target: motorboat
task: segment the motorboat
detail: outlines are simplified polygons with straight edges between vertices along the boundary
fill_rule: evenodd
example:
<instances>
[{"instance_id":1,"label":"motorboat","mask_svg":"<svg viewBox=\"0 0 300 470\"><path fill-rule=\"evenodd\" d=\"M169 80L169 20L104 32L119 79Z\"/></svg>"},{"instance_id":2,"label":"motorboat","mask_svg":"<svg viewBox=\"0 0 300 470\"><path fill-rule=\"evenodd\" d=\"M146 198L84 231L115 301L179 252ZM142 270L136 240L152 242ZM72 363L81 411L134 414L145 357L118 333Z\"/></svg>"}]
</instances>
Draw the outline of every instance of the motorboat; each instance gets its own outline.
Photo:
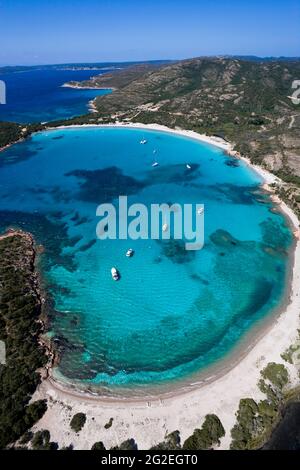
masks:
<instances>
[{"instance_id":1,"label":"motorboat","mask_svg":"<svg viewBox=\"0 0 300 470\"><path fill-rule=\"evenodd\" d=\"M146 139L142 139L140 142L140 144L146 144L147 142L147 140Z\"/></svg>"},{"instance_id":2,"label":"motorboat","mask_svg":"<svg viewBox=\"0 0 300 470\"><path fill-rule=\"evenodd\" d=\"M113 280L117 281L118 279L119 281L120 275L118 271L115 267L112 267L111 269L111 273Z\"/></svg>"},{"instance_id":3,"label":"motorboat","mask_svg":"<svg viewBox=\"0 0 300 470\"><path fill-rule=\"evenodd\" d=\"M131 247L126 253L126 257L132 257L134 253L134 251Z\"/></svg>"},{"instance_id":4,"label":"motorboat","mask_svg":"<svg viewBox=\"0 0 300 470\"><path fill-rule=\"evenodd\" d=\"M152 165L152 167L156 167L160 164L158 162L154 162Z\"/></svg>"}]
</instances>

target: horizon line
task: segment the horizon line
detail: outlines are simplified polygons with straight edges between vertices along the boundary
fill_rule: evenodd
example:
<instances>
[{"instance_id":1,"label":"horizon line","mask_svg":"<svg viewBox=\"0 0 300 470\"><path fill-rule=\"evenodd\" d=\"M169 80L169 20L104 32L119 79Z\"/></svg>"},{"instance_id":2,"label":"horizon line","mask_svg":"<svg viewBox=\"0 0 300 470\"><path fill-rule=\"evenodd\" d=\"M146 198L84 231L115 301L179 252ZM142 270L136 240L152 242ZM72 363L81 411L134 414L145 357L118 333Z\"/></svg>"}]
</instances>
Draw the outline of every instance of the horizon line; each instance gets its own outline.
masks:
<instances>
[{"instance_id":1,"label":"horizon line","mask_svg":"<svg viewBox=\"0 0 300 470\"><path fill-rule=\"evenodd\" d=\"M74 61L68 62L46 63L32 64L19 64L21 63L13 64L0 64L0 68L19 67L37 67L46 66L79 65L85 64L86 65L111 64L141 64L155 62L176 62L201 58L252 58L265 60L268 59L277 59L300 60L300 56L290 56L286 55L272 56L274 55L266 56L258 56L254 54L210 54L206 55L201 55L197 56L180 58L176 59L154 59L134 60L130 60L112 61L114 60L106 61L90 61L86 62L84 61L78 62Z\"/></svg>"}]
</instances>

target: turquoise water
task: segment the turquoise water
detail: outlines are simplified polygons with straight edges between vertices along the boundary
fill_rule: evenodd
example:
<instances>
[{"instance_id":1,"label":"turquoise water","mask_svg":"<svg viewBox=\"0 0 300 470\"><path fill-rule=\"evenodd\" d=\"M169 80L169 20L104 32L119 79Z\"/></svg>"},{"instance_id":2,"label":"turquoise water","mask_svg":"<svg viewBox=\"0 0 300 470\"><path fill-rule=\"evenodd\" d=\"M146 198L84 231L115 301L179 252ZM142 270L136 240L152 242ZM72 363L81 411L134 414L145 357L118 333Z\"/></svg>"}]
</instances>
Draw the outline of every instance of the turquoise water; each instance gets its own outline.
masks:
<instances>
[{"instance_id":1,"label":"turquoise water","mask_svg":"<svg viewBox=\"0 0 300 470\"><path fill-rule=\"evenodd\" d=\"M52 334L62 354L58 372L69 380L119 387L132 387L169 383L203 370L228 354L251 328L268 315L282 300L288 266L288 251L292 242L291 232L281 214L273 212L269 198L260 191L260 179L242 163L229 158L218 148L183 137L167 133L123 128L73 128L35 134L32 138L2 152L0 162L1 228L16 224L32 232L45 249L42 259L42 270L53 299L51 322ZM150 240L97 240L95 232L97 223L96 208L101 202L112 202L124 194L129 196L129 202L205 203L205 244L203 250L190 252L184 250L181 243ZM115 283L111 278L110 269L117 265L122 279ZM135 251L134 257L126 258L125 253L131 246ZM148 139L147 145L139 145L142 138ZM152 167L154 159L161 165ZM187 172L186 162L193 167Z\"/></svg>"}]
</instances>

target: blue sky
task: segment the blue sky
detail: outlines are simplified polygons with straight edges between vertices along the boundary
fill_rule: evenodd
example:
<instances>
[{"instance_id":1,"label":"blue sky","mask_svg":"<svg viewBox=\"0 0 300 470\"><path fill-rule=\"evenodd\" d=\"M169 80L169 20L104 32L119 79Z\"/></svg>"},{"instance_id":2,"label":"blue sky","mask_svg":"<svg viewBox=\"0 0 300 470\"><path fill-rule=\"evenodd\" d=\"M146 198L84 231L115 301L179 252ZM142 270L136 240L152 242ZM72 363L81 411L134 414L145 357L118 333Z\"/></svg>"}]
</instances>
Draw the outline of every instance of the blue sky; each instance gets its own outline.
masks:
<instances>
[{"instance_id":1,"label":"blue sky","mask_svg":"<svg viewBox=\"0 0 300 470\"><path fill-rule=\"evenodd\" d=\"M229 54L273 56L283 55L290 56L300 55L300 0L159 0L0 0L0 64L37 64L77 62L143 60L158 59L177 59L205 55Z\"/></svg>"}]
</instances>

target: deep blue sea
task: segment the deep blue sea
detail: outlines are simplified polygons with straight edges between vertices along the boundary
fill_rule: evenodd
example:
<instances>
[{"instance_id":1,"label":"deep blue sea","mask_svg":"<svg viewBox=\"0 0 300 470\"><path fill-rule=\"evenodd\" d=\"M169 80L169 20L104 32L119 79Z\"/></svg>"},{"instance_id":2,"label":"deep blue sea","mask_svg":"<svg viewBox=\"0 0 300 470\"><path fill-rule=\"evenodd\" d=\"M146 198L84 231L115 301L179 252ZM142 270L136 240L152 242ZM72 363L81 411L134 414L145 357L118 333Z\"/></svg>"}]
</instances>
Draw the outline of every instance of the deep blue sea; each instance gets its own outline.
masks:
<instances>
[{"instance_id":1,"label":"deep blue sea","mask_svg":"<svg viewBox=\"0 0 300 470\"><path fill-rule=\"evenodd\" d=\"M31 231L45 249L41 259L41 267L47 287L52 296L51 333L61 352L61 360L57 373L69 380L91 385L106 385L110 387L142 387L157 384L167 384L188 378L227 356L252 328L270 315L283 298L292 236L283 216L275 211L268 196L260 189L260 178L241 161L237 162L213 146L170 133L121 128L72 128L39 133L3 152L0 161L0 228L15 225ZM157 203L203 203L205 207L205 245L201 251L186 251L179 240L96 240L96 207L103 202L116 202L119 195L129 195L129 202ZM115 265L122 275L119 282L113 282L109 271ZM136 251L132 259L124 256L130 246ZM139 143L144 137L148 142L145 146ZM153 168L154 157L159 165Z\"/></svg>"},{"instance_id":2,"label":"deep blue sea","mask_svg":"<svg viewBox=\"0 0 300 470\"><path fill-rule=\"evenodd\" d=\"M61 85L69 81L74 80L82 81L88 79L92 76L113 70L106 69L101 72L101 70L69 70L57 69L51 68L32 69L1 74L0 69L0 80L4 81L6 85L6 105L0 105L0 121L9 121L21 123L42 122L68 118L79 115L88 113L88 102L97 96L110 92L110 90L82 90L63 87Z\"/></svg>"}]
</instances>

